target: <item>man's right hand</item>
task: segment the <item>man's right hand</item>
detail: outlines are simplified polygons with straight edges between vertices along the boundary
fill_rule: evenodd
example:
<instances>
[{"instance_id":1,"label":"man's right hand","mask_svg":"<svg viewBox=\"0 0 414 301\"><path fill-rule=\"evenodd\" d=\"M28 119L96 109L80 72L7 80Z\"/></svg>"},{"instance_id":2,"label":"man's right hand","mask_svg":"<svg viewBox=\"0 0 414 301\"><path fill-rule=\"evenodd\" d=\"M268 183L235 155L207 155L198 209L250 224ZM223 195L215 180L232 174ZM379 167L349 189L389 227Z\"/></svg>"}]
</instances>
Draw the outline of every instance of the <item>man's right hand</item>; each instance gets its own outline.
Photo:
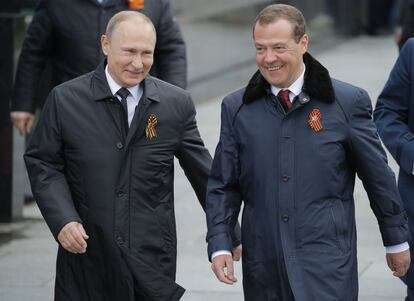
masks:
<instances>
[{"instance_id":1,"label":"man's right hand","mask_svg":"<svg viewBox=\"0 0 414 301\"><path fill-rule=\"evenodd\" d=\"M34 123L34 114L30 113L31 112L17 111L13 111L10 113L10 117L13 124L19 131L21 135L24 135L30 133Z\"/></svg>"},{"instance_id":2,"label":"man's right hand","mask_svg":"<svg viewBox=\"0 0 414 301\"><path fill-rule=\"evenodd\" d=\"M232 285L233 283L237 282L237 278L234 275L233 260L231 255L221 255L214 257L212 260L212 269L216 276L221 282ZM227 270L225 273L225 269Z\"/></svg>"},{"instance_id":3,"label":"man's right hand","mask_svg":"<svg viewBox=\"0 0 414 301\"><path fill-rule=\"evenodd\" d=\"M58 240L64 249L72 253L85 253L87 246L86 240L89 238L84 229L81 223L73 221L75 222L70 222L65 225L61 230L58 235Z\"/></svg>"}]
</instances>

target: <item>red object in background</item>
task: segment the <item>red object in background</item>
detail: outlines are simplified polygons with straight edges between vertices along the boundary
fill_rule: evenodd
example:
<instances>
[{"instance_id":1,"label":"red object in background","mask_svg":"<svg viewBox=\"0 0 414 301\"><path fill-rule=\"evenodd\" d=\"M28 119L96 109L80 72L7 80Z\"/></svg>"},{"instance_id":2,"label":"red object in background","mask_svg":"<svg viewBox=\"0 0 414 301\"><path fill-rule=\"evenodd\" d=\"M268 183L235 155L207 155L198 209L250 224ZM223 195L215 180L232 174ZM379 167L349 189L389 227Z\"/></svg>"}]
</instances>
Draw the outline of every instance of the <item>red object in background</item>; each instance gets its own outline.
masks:
<instances>
[{"instance_id":1,"label":"red object in background","mask_svg":"<svg viewBox=\"0 0 414 301\"><path fill-rule=\"evenodd\" d=\"M140 10L144 8L144 0L127 0L127 1L129 8L136 10Z\"/></svg>"}]
</instances>

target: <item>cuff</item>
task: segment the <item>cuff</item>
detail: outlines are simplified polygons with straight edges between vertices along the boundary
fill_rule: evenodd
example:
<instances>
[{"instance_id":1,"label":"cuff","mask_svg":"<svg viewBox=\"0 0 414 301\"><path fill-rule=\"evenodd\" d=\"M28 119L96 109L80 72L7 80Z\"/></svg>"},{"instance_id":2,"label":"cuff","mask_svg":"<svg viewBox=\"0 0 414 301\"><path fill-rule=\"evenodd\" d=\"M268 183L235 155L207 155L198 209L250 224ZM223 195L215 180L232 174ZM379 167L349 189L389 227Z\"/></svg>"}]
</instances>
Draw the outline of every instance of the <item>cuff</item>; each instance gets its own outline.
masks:
<instances>
[{"instance_id":1,"label":"cuff","mask_svg":"<svg viewBox=\"0 0 414 301\"><path fill-rule=\"evenodd\" d=\"M212 260L216 257L222 255L227 255L232 256L231 252L227 250L222 250L214 252L211 256L211 260Z\"/></svg>"},{"instance_id":2,"label":"cuff","mask_svg":"<svg viewBox=\"0 0 414 301\"><path fill-rule=\"evenodd\" d=\"M388 254L395 253L399 253L405 251L409 249L409 245L408 242L405 242L397 245L389 246L385 247L387 255Z\"/></svg>"}]
</instances>

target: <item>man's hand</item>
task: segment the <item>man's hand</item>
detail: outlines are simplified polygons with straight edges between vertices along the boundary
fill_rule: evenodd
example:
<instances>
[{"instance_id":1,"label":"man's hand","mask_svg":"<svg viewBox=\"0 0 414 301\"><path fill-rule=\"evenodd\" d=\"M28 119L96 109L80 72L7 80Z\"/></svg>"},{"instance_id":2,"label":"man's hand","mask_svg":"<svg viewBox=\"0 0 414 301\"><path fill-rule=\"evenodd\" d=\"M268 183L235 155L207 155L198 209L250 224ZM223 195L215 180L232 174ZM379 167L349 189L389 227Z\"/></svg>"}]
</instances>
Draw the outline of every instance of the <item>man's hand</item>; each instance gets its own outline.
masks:
<instances>
[{"instance_id":1,"label":"man's hand","mask_svg":"<svg viewBox=\"0 0 414 301\"><path fill-rule=\"evenodd\" d=\"M20 111L14 111L10 113L10 117L13 124L19 131L21 135L29 134L33 126L34 120L34 114L28 112Z\"/></svg>"},{"instance_id":2,"label":"man's hand","mask_svg":"<svg viewBox=\"0 0 414 301\"><path fill-rule=\"evenodd\" d=\"M78 222L69 222L62 228L58 235L58 240L64 249L72 253L85 253L87 246L86 240L89 238L84 229L82 225Z\"/></svg>"},{"instance_id":3,"label":"man's hand","mask_svg":"<svg viewBox=\"0 0 414 301\"><path fill-rule=\"evenodd\" d=\"M232 285L234 283L238 281L234 275L233 262L232 256L228 255L220 255L215 257L214 257L212 261L212 269L216 276L221 282ZM225 269L227 270L225 273Z\"/></svg>"},{"instance_id":4,"label":"man's hand","mask_svg":"<svg viewBox=\"0 0 414 301\"><path fill-rule=\"evenodd\" d=\"M386 254L386 258L388 266L396 277L401 277L405 275L407 271L410 266L410 250L407 250L402 252L396 253L388 253Z\"/></svg>"},{"instance_id":5,"label":"man's hand","mask_svg":"<svg viewBox=\"0 0 414 301\"><path fill-rule=\"evenodd\" d=\"M239 261L242 255L242 246L241 244L233 248L233 260L235 261Z\"/></svg>"}]
</instances>

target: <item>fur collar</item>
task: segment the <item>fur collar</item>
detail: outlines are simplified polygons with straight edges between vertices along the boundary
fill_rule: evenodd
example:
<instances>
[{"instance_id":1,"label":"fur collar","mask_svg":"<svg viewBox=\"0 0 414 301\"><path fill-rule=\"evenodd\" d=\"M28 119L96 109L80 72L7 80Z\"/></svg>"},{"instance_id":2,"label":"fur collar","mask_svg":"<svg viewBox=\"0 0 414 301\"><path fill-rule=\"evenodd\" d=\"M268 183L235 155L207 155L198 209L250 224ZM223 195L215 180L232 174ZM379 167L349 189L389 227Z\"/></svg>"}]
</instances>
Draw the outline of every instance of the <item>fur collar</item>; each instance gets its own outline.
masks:
<instances>
[{"instance_id":1,"label":"fur collar","mask_svg":"<svg viewBox=\"0 0 414 301\"><path fill-rule=\"evenodd\" d=\"M308 53L304 53L303 58L306 68L304 79L303 93L304 92L309 95L310 99L329 103L334 101L335 95L333 88L331 79L328 70ZM269 84L258 70L250 80L243 96L243 102L248 103L258 99L269 94L270 90Z\"/></svg>"}]
</instances>

